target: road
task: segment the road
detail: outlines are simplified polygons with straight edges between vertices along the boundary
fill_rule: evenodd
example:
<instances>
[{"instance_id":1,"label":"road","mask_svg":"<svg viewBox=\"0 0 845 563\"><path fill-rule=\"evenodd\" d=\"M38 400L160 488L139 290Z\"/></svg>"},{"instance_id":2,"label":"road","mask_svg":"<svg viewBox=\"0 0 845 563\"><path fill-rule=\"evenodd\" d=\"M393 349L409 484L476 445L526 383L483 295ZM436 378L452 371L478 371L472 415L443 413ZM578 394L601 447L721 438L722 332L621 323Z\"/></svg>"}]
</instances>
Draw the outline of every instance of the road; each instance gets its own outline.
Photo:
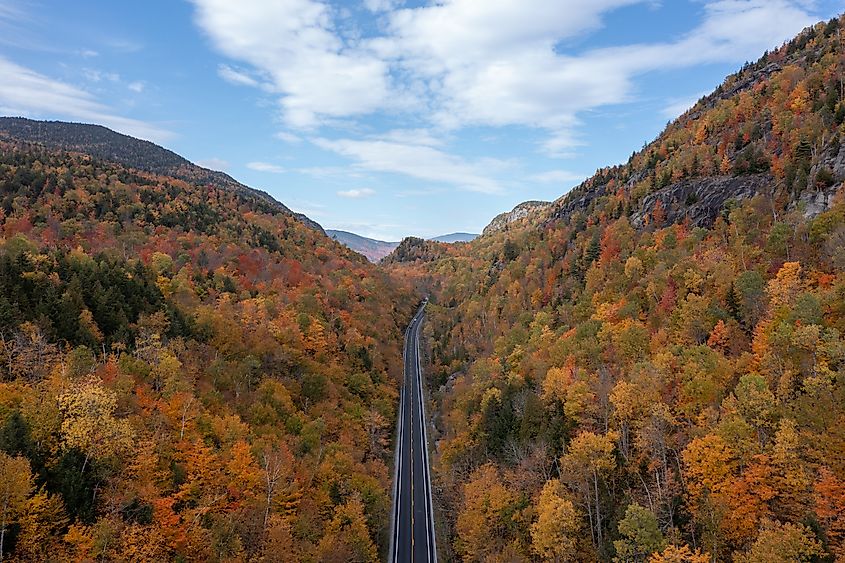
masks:
<instances>
[{"instance_id":1,"label":"road","mask_svg":"<svg viewBox=\"0 0 845 563\"><path fill-rule=\"evenodd\" d=\"M437 558L430 476L424 399L419 350L419 335L424 316L426 301L424 301L411 322L405 334L404 351L404 379L400 397L399 419L397 425L397 444L394 475L393 510L391 521L390 562L436 562Z\"/></svg>"}]
</instances>

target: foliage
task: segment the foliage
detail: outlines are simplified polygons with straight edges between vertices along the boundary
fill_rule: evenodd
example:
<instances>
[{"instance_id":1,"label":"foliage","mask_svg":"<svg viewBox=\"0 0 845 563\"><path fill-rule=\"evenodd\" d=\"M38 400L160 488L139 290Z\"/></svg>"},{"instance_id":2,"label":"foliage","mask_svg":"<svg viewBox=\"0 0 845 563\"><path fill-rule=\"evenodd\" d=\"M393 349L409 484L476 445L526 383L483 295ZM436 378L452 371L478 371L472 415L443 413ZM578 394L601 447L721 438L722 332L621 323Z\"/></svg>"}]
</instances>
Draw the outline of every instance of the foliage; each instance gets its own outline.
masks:
<instances>
[{"instance_id":1,"label":"foliage","mask_svg":"<svg viewBox=\"0 0 845 563\"><path fill-rule=\"evenodd\" d=\"M563 199L501 232L490 232L466 245L441 249L413 263L390 263L390 270L431 293L426 335L430 344L438 410L440 500L446 513L450 555L492 560L553 559L643 561L771 560L781 550L794 560L845 554L845 440L842 430L845 419L845 263L841 255L845 218L841 189L845 174L838 164L845 112L840 80L845 64L838 19L816 26L732 76L623 165L602 169ZM721 204L704 189L690 192L690 186L729 185L734 175L752 175L760 188ZM820 189L838 193L821 215L804 208L803 202ZM583 530L580 541L568 543L574 529ZM713 219L697 221L691 210Z\"/></svg>"},{"instance_id":2,"label":"foliage","mask_svg":"<svg viewBox=\"0 0 845 563\"><path fill-rule=\"evenodd\" d=\"M0 141L0 502L0 550L16 560L277 560L279 552L300 560L375 560L386 548L389 507L390 444L397 402L403 326L414 306L409 287L385 274L260 195L211 175L193 178L188 167L175 177L140 171L115 163L15 140ZM148 151L150 167L168 166L161 149L129 143L121 148L124 157L137 162L133 149ZM77 150L89 150L85 136L68 140Z\"/></svg>"}]
</instances>

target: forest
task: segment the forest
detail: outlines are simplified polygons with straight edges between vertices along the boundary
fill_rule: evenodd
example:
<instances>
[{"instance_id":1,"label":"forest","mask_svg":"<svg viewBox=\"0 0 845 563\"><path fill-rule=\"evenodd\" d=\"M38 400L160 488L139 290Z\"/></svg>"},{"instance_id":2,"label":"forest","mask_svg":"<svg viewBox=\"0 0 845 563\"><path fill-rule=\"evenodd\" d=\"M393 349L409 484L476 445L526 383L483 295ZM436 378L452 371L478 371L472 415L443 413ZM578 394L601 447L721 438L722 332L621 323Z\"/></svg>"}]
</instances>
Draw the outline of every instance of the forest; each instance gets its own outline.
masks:
<instances>
[{"instance_id":1,"label":"forest","mask_svg":"<svg viewBox=\"0 0 845 563\"><path fill-rule=\"evenodd\" d=\"M75 152L53 150L25 142L3 141L0 145L0 479L0 559L15 561L55 560L373 561L383 549L390 507L391 439L396 412L402 333L415 305L410 292L349 250L250 193L140 171Z\"/></svg>"},{"instance_id":2,"label":"forest","mask_svg":"<svg viewBox=\"0 0 845 563\"><path fill-rule=\"evenodd\" d=\"M817 25L729 78L622 166L606 168L548 208L464 246L451 247L409 242L390 268L432 294L426 333L431 353L431 393L437 406L435 471L439 488L440 528L447 559L469 561L778 562L845 561L845 201L842 196L845 51L840 38L841 19Z\"/></svg>"},{"instance_id":3,"label":"forest","mask_svg":"<svg viewBox=\"0 0 845 563\"><path fill-rule=\"evenodd\" d=\"M407 238L379 267L327 237L320 227L224 175L211 174L149 144L126 141L115 162L102 145L117 141L104 130L89 138L68 126L52 141L46 129L9 130L0 137L0 561L376 561L386 558L403 333L421 298L428 297L423 346L430 403L437 539L442 561L599 561L632 563L829 562L845 560L845 265L845 50L842 18L818 24L729 77L624 164L606 168L558 200L463 245Z\"/></svg>"}]
</instances>

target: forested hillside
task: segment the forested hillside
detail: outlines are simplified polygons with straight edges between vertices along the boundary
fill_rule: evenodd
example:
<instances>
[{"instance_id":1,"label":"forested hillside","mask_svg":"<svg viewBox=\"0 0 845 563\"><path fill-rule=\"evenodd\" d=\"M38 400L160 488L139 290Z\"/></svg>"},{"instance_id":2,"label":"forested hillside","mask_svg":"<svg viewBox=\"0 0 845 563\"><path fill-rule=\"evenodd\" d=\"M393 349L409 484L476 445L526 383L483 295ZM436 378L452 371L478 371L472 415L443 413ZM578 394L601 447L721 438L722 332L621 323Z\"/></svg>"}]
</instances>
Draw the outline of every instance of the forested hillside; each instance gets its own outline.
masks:
<instances>
[{"instance_id":1,"label":"forested hillside","mask_svg":"<svg viewBox=\"0 0 845 563\"><path fill-rule=\"evenodd\" d=\"M625 164L602 170L570 194L524 220L459 247L445 249L403 243L390 263L432 290L427 334L431 349L433 388L439 409L436 466L447 555L468 561L734 561L753 562L845 560L845 219L841 188L845 173L842 20L817 25L730 78Z\"/></svg>"},{"instance_id":2,"label":"forested hillside","mask_svg":"<svg viewBox=\"0 0 845 563\"><path fill-rule=\"evenodd\" d=\"M204 178L201 182L144 172L77 152L66 152L8 138L0 142L0 512L0 559L47 560L372 561L385 546L390 507L391 440L398 396L403 328L415 305L383 272L259 194Z\"/></svg>"},{"instance_id":3,"label":"forested hillside","mask_svg":"<svg viewBox=\"0 0 845 563\"><path fill-rule=\"evenodd\" d=\"M312 228L322 230L321 226L302 214L295 213L266 193L241 184L225 173L201 167L171 151L148 141L125 135L99 125L56 121L41 121L17 117L0 117L0 139L35 143L51 150L77 151L101 160L122 164L127 167L155 174L181 179L197 185L209 185L239 193L248 198L259 198L268 206L293 215Z\"/></svg>"}]
</instances>

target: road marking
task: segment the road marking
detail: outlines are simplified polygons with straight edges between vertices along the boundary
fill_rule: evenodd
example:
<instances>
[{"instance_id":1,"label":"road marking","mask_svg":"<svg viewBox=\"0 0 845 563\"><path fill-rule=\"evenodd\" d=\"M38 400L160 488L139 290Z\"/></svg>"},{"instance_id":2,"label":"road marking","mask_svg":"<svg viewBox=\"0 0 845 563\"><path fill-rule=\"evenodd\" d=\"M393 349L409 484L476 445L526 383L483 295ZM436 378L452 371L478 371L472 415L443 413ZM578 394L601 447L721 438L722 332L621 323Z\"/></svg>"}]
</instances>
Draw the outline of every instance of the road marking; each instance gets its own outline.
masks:
<instances>
[{"instance_id":1,"label":"road marking","mask_svg":"<svg viewBox=\"0 0 845 563\"><path fill-rule=\"evenodd\" d=\"M419 350L419 334L421 323L417 325L415 344L417 365L417 378L419 397L421 423L421 427L424 449L424 462L423 467L425 478L424 486L428 508L428 516L426 524L429 542L427 546L429 553L429 559L437 563L436 534L433 517L434 510L431 492L430 463L429 464L427 433L427 418L425 415L425 406L423 394L424 388L422 382L421 358ZM420 311L424 311L425 303Z\"/></svg>"},{"instance_id":2,"label":"road marking","mask_svg":"<svg viewBox=\"0 0 845 563\"><path fill-rule=\"evenodd\" d=\"M396 563L400 560L399 549L403 531L410 531L411 561L415 559L414 549L416 542L414 531L415 522L414 433L415 420L419 425L422 445L420 452L422 464L423 484L423 507L427 513L425 517L426 530L425 545L427 562L437 562L436 537L434 526L426 420L422 378L419 337L427 298L421 305L405 332L403 355L403 377L400 398L399 420L397 436L397 458L394 471L394 509L392 513L393 525L390 547L390 561ZM402 516L402 488L403 476L408 470L403 453L405 440L409 440L410 473L408 477L410 500L410 530L406 530L401 524ZM407 422L411 423L411 429L406 428ZM414 390L418 396L414 402ZM406 400L408 410L406 419ZM400 557L404 560L405 554Z\"/></svg>"}]
</instances>

